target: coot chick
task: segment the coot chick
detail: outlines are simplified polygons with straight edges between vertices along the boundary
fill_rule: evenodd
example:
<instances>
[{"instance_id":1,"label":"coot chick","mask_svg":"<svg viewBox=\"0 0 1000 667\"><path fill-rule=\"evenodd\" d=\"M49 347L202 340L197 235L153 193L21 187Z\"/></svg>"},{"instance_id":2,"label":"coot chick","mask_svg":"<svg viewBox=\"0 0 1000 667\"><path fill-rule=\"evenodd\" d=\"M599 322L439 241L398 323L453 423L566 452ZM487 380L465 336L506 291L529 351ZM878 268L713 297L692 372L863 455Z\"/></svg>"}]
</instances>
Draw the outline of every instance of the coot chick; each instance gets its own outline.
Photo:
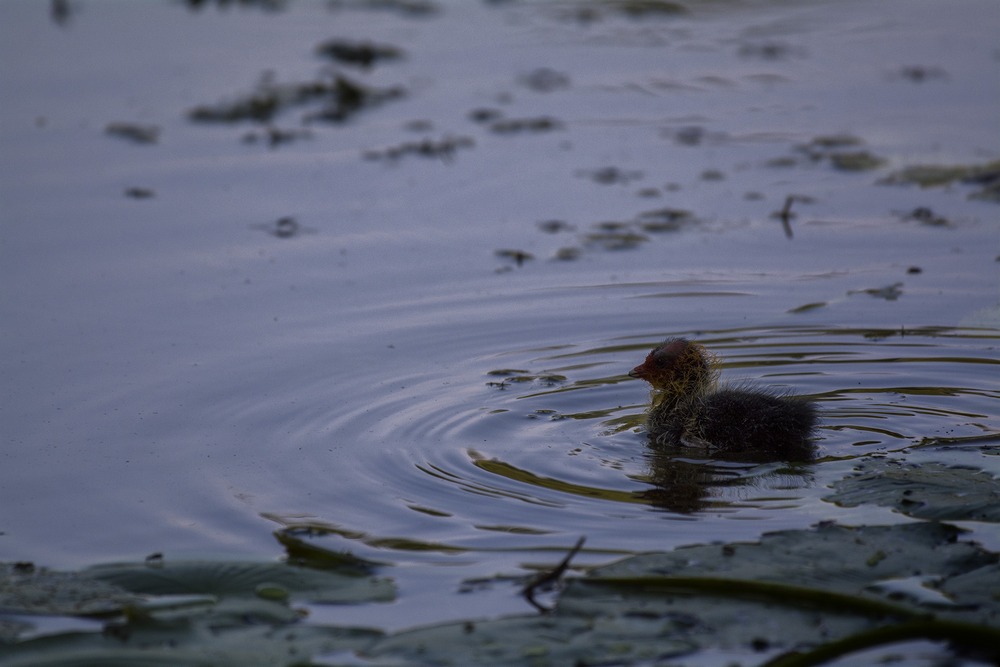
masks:
<instances>
[{"instance_id":1,"label":"coot chick","mask_svg":"<svg viewBox=\"0 0 1000 667\"><path fill-rule=\"evenodd\" d=\"M719 386L717 364L713 355L700 345L681 338L671 338L651 351L643 363L633 369L628 375L648 381L653 388L652 403L646 420L649 441L655 445L692 446L710 450L800 460L812 458L812 438L817 420L816 406L809 400L779 395L763 388Z\"/></svg>"}]
</instances>

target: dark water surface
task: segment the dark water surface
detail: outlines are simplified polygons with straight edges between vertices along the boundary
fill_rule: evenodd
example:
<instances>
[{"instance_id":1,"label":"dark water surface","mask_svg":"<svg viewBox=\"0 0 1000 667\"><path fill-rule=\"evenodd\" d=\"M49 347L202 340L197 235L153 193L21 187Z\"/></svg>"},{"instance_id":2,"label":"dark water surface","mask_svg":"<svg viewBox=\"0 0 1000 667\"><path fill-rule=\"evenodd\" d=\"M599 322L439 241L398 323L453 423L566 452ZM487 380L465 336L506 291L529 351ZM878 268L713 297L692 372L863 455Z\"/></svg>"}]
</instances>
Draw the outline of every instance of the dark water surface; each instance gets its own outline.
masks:
<instances>
[{"instance_id":1,"label":"dark water surface","mask_svg":"<svg viewBox=\"0 0 1000 667\"><path fill-rule=\"evenodd\" d=\"M183 3L73 2L67 20L54 21L45 2L0 3L0 253L1 338L0 557L70 567L149 554L280 557L272 531L286 524L328 529L321 545L396 564L397 604L313 609L317 619L392 627L526 610L515 586L496 585L462 596L463 582L553 561L584 534L583 564L712 540L739 540L828 520L859 524L904 521L888 509L839 507L822 499L860 460L875 456L970 465L1000 475L999 207L970 196L983 184L954 182L934 188L876 183L902 168L919 164L983 165L1000 157L996 2L718 2L674 18L629 18L602 4L443 3L430 15L364 8L364 3L289 3L282 11L242 8L188 10ZM665 461L645 447L641 426L648 390L625 373L668 334L695 337L723 357L725 379L757 381L816 398L823 412L816 463L807 464ZM197 123L188 112L280 85L333 80L333 71L372 90L405 89L339 122L309 120L322 106L306 102L281 110L269 122ZM322 60L314 47L331 38L391 45L404 56L364 68ZM113 122L158 129L148 144L106 129ZM968 522L976 540L1000 542L995 526ZM881 160L863 170L832 154ZM774 216L794 196L787 232ZM268 147L268 126L292 138Z\"/></svg>"}]
</instances>

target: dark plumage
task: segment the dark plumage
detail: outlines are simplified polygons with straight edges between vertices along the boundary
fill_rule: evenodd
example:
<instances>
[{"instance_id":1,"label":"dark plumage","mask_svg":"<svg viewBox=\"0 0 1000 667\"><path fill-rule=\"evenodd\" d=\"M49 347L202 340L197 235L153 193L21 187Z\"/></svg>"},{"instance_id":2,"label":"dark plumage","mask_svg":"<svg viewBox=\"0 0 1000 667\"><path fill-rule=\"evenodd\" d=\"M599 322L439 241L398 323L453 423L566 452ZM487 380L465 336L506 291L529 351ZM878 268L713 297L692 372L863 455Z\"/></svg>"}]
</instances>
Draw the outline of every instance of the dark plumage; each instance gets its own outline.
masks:
<instances>
[{"instance_id":1,"label":"dark plumage","mask_svg":"<svg viewBox=\"0 0 1000 667\"><path fill-rule=\"evenodd\" d=\"M642 363L631 371L628 375L648 381L653 387L652 403L647 418L648 437L654 445L694 446L716 451L743 452L798 460L810 458L812 453L812 438L817 420L816 406L807 399L781 396L765 389L750 387L717 386L718 374L714 357L702 346L684 339L672 338L653 349Z\"/></svg>"}]
</instances>

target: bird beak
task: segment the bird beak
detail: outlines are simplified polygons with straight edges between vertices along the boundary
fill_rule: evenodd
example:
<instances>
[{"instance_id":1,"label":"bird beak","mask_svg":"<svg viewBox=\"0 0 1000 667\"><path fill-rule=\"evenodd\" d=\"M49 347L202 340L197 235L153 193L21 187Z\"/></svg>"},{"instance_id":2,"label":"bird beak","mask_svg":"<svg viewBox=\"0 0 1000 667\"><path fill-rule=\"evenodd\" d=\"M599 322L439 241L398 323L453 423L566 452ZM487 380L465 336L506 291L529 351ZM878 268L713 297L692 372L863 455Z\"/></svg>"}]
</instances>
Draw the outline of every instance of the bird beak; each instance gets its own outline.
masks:
<instances>
[{"instance_id":1,"label":"bird beak","mask_svg":"<svg viewBox=\"0 0 1000 667\"><path fill-rule=\"evenodd\" d=\"M628 374L631 377L639 379L643 378L643 370L641 366L637 366L631 370Z\"/></svg>"}]
</instances>

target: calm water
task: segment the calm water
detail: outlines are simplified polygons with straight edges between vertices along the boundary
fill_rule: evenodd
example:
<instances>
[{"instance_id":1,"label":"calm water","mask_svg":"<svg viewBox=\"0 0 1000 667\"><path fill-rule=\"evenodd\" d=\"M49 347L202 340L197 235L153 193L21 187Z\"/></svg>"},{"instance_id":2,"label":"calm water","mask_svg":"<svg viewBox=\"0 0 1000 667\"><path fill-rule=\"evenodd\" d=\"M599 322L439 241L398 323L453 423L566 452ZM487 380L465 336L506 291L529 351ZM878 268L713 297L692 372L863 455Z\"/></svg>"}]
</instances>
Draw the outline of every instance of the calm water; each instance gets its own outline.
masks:
<instances>
[{"instance_id":1,"label":"calm water","mask_svg":"<svg viewBox=\"0 0 1000 667\"><path fill-rule=\"evenodd\" d=\"M458 596L463 581L550 562L585 534L584 564L696 542L745 539L826 519L858 524L904 520L886 509L838 507L822 500L859 458L874 455L968 464L1000 474L999 208L960 184L930 189L875 184L896 169L915 164L982 164L1000 156L998 8L993 1L925 2L716 3L682 17L633 19L596 5L446 3L430 15L301 2L279 11L79 0L67 20L53 21L44 2L0 3L0 252L2 328L0 557L68 568L149 554L279 557L272 531L286 524L326 527L322 545L395 564L401 599L390 607L314 609L315 618L396 628L443 619L526 611L515 586L496 585ZM703 463L686 476L647 451L641 429L647 387L625 373L668 334L695 337L725 358L724 378L762 382L818 399L824 415L815 465ZM334 70L367 87L407 91L342 123L306 122L316 105L293 106L272 119L274 128L308 135L268 148L260 123L193 123L190 109L235 100L262 85L318 81ZM850 135L886 164L871 171L843 171L800 148L815 138ZM405 56L365 69L323 61L314 48L331 37L393 45ZM105 132L111 122L156 127L156 142L144 144ZM795 194L790 239L773 216ZM972 525L979 540L999 542L995 529ZM918 209L928 208L948 224L928 224Z\"/></svg>"}]
</instances>

